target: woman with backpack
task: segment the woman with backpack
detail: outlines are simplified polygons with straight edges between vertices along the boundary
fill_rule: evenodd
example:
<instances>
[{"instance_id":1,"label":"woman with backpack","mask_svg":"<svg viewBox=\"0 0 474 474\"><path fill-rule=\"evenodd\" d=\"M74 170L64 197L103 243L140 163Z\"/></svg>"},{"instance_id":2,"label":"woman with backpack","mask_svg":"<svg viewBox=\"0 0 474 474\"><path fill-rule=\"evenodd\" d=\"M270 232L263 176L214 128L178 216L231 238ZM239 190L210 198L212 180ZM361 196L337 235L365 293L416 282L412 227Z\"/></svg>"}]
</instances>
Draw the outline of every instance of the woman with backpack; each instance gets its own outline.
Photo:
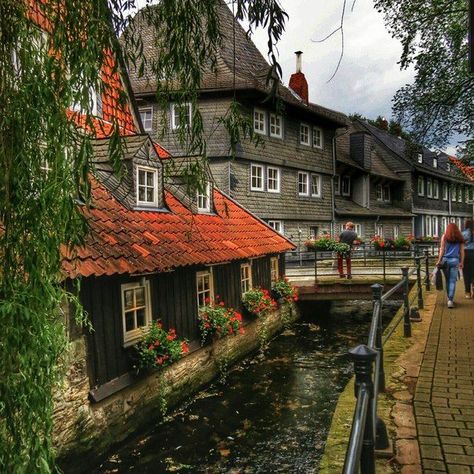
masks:
<instances>
[{"instance_id":1,"label":"woman with backpack","mask_svg":"<svg viewBox=\"0 0 474 474\"><path fill-rule=\"evenodd\" d=\"M471 299L473 296L472 284L474 283L474 221L471 219L466 219L463 234L465 245L465 254L463 272L463 277L465 288L465 298Z\"/></svg>"},{"instance_id":2,"label":"woman with backpack","mask_svg":"<svg viewBox=\"0 0 474 474\"><path fill-rule=\"evenodd\" d=\"M438 259L437 266L442 268L445 275L448 300L448 308L454 308L454 298L458 274L458 270L463 268L464 260L464 239L463 235L459 229L454 223L450 223L447 227L446 230L441 239L441 244Z\"/></svg>"}]
</instances>

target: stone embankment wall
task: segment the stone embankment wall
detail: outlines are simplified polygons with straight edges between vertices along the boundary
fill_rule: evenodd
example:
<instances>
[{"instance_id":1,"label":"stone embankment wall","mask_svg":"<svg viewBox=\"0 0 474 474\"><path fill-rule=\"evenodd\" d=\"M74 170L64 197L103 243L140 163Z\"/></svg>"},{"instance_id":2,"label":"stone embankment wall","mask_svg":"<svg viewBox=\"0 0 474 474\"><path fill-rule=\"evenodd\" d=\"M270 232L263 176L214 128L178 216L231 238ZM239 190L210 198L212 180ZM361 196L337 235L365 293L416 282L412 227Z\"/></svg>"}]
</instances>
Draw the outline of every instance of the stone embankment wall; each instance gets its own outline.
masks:
<instances>
[{"instance_id":1,"label":"stone embankment wall","mask_svg":"<svg viewBox=\"0 0 474 474\"><path fill-rule=\"evenodd\" d=\"M295 306L284 307L245 325L245 334L226 337L192 352L179 361L166 368L139 379L132 385L114 394L98 403L91 403L88 398L90 388L87 372L86 339L82 336L73 341L67 363L69 368L61 391L57 394L54 421L54 436L60 463L69 472L83 472L87 470L86 459L95 460L105 453L110 446L124 440L139 427L146 426L150 421L159 419L162 405L171 407L190 396L219 375L223 365L229 366L258 348L263 338L267 339L282 330L285 324L298 319L298 313Z\"/></svg>"}]
</instances>

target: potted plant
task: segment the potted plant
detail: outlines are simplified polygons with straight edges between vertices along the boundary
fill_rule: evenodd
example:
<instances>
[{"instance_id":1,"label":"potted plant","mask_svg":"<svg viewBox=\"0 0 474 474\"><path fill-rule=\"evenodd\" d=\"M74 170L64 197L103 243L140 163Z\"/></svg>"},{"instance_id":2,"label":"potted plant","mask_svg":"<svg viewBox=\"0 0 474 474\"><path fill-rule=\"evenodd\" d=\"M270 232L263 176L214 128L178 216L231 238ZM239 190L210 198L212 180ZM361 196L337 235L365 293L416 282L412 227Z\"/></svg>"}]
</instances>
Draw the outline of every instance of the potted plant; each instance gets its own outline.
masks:
<instances>
[{"instance_id":1,"label":"potted plant","mask_svg":"<svg viewBox=\"0 0 474 474\"><path fill-rule=\"evenodd\" d=\"M309 240L305 242L305 244L306 248L310 251L327 251L332 250L332 246L334 242L335 241L329 237L331 236L327 235L326 235L314 240Z\"/></svg>"},{"instance_id":2,"label":"potted plant","mask_svg":"<svg viewBox=\"0 0 474 474\"><path fill-rule=\"evenodd\" d=\"M182 358L183 355L189 352L188 342L185 340L178 339L174 328L167 331L164 329L160 320L158 320L150 325L148 329L144 331L143 339L135 346L137 365L137 369L152 369L165 367Z\"/></svg>"},{"instance_id":3,"label":"potted plant","mask_svg":"<svg viewBox=\"0 0 474 474\"><path fill-rule=\"evenodd\" d=\"M276 307L276 302L271 296L268 290L256 287L248 291L244 294L242 298L242 302L247 311L251 314L255 316L260 316L272 310Z\"/></svg>"},{"instance_id":4,"label":"potted plant","mask_svg":"<svg viewBox=\"0 0 474 474\"><path fill-rule=\"evenodd\" d=\"M410 250L412 244L408 237L404 237L400 236L394 240L394 246L396 250Z\"/></svg>"},{"instance_id":5,"label":"potted plant","mask_svg":"<svg viewBox=\"0 0 474 474\"><path fill-rule=\"evenodd\" d=\"M372 245L373 245L375 250L385 250L385 241L381 236L375 235L371 240Z\"/></svg>"},{"instance_id":6,"label":"potted plant","mask_svg":"<svg viewBox=\"0 0 474 474\"><path fill-rule=\"evenodd\" d=\"M287 278L281 278L273 282L272 287L272 294L280 303L285 301L290 302L294 302L298 300L298 295L296 287L292 286L289 282Z\"/></svg>"}]
</instances>

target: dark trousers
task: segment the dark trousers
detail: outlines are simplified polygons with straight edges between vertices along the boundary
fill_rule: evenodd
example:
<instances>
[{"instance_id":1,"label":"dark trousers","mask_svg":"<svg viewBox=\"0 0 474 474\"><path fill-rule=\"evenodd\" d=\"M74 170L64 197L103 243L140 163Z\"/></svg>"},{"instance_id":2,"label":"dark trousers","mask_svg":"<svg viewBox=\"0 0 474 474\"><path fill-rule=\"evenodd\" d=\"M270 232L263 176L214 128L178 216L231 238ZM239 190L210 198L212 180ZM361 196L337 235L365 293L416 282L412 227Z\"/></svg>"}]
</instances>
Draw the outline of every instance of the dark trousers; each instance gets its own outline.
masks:
<instances>
[{"instance_id":1,"label":"dark trousers","mask_svg":"<svg viewBox=\"0 0 474 474\"><path fill-rule=\"evenodd\" d=\"M463 270L463 277L465 288L465 293L471 293L471 286L474 282L474 249L466 249L465 254Z\"/></svg>"},{"instance_id":2,"label":"dark trousers","mask_svg":"<svg viewBox=\"0 0 474 474\"><path fill-rule=\"evenodd\" d=\"M344 275L343 260L343 256L339 254L337 256L338 269L339 275ZM344 259L346 260L347 274L349 277L351 274L351 258L350 254Z\"/></svg>"}]
</instances>

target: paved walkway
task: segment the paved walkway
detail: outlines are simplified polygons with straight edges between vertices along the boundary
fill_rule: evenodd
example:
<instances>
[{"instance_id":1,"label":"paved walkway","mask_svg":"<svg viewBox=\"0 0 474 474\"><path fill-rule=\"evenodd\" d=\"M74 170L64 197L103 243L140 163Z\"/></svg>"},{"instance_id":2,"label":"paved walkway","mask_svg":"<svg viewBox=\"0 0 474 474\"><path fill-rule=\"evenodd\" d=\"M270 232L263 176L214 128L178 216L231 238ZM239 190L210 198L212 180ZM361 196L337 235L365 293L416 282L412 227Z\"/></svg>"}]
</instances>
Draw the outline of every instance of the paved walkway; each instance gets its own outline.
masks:
<instances>
[{"instance_id":1,"label":"paved walkway","mask_svg":"<svg viewBox=\"0 0 474 474\"><path fill-rule=\"evenodd\" d=\"M456 306L453 310L446 307L446 297L444 292L439 292L415 393L414 401L415 413L423 470L425 474L442 472L457 473L474 473L474 300L464 299L463 285L461 280L457 285Z\"/></svg>"}]
</instances>

